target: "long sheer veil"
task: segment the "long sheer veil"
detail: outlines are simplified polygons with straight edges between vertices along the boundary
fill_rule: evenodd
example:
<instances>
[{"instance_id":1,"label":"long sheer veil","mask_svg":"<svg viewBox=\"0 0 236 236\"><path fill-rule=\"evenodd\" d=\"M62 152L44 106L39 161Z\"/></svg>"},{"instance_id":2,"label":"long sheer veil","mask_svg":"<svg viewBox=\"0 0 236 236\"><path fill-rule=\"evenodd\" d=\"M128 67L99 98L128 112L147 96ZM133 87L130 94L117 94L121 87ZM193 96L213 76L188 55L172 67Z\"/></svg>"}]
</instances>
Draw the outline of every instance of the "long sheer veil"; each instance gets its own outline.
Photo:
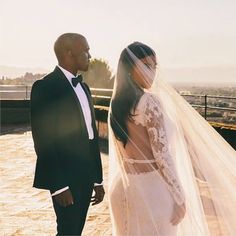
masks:
<instances>
[{"instance_id":1,"label":"long sheer veil","mask_svg":"<svg viewBox=\"0 0 236 236\"><path fill-rule=\"evenodd\" d=\"M233 149L208 123L198 112L165 81L158 74L151 88L148 92L157 98L161 105L169 152L171 153L177 173L185 194L186 210L186 214L184 218L178 226L178 236L205 236L209 235L216 236L231 236L236 235L236 153ZM109 156L110 160L109 169L109 192L113 188L114 180L121 176L123 181L124 187L129 185L129 181L123 167L118 158L123 154L119 153L118 142L114 135L110 126L110 120L108 117L109 133ZM116 222L111 211L112 223ZM110 118L111 110L108 114Z\"/></svg>"},{"instance_id":2,"label":"long sheer veil","mask_svg":"<svg viewBox=\"0 0 236 236\"><path fill-rule=\"evenodd\" d=\"M236 235L236 154L232 147L208 124L208 122L167 83L159 78L155 82L151 90L159 99L163 103L164 111L167 117L175 124L175 130L168 130L168 123L165 124L168 136L171 143L170 145L172 150L175 154L177 171L185 191L187 208L186 216L179 227L179 235Z\"/></svg>"}]
</instances>

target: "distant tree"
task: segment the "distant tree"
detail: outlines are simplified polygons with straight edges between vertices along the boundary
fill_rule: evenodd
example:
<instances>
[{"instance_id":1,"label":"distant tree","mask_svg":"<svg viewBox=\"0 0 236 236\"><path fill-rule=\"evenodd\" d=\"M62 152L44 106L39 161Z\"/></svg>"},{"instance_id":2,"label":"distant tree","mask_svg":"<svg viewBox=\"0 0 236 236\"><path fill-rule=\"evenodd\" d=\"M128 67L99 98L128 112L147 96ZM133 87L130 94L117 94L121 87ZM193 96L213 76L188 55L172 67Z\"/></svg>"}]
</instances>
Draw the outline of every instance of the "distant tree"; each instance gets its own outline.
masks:
<instances>
[{"instance_id":1,"label":"distant tree","mask_svg":"<svg viewBox=\"0 0 236 236\"><path fill-rule=\"evenodd\" d=\"M26 85L30 86L37 80L43 77L46 74L35 74L27 72L26 72L24 76L19 77L11 79L9 78L7 78L0 80L0 84L3 85Z\"/></svg>"},{"instance_id":2,"label":"distant tree","mask_svg":"<svg viewBox=\"0 0 236 236\"><path fill-rule=\"evenodd\" d=\"M88 72L84 73L83 74L85 82L92 88L99 88L112 89L113 87L114 81L114 77L110 68L106 61L105 61L101 59L95 59L91 60Z\"/></svg>"}]
</instances>

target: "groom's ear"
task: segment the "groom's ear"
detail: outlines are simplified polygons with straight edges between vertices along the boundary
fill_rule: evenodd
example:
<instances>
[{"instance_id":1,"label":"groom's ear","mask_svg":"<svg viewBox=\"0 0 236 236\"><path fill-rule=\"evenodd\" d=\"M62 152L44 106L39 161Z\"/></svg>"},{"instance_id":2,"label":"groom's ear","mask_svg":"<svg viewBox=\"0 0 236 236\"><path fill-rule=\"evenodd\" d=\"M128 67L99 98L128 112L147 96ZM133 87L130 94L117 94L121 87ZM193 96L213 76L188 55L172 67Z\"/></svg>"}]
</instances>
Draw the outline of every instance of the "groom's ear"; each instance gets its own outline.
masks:
<instances>
[{"instance_id":1,"label":"groom's ear","mask_svg":"<svg viewBox=\"0 0 236 236\"><path fill-rule=\"evenodd\" d=\"M68 50L67 53L71 58L73 55L72 51L70 50Z\"/></svg>"}]
</instances>

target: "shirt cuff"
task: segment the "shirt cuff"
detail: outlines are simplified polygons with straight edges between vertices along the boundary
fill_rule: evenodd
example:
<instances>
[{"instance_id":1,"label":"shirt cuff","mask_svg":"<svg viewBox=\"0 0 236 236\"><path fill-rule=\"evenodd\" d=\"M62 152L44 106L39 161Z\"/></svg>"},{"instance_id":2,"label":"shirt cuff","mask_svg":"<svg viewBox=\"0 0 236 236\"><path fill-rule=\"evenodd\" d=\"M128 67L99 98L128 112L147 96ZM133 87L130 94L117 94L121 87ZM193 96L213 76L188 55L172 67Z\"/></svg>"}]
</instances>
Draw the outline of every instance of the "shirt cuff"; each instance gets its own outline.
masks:
<instances>
[{"instance_id":1,"label":"shirt cuff","mask_svg":"<svg viewBox=\"0 0 236 236\"><path fill-rule=\"evenodd\" d=\"M102 186L103 184L103 182L99 183L94 183L94 187L98 186Z\"/></svg>"},{"instance_id":2,"label":"shirt cuff","mask_svg":"<svg viewBox=\"0 0 236 236\"><path fill-rule=\"evenodd\" d=\"M51 194L51 196L54 196L59 194L67 190L68 189L70 188L67 186L63 188L58 190Z\"/></svg>"}]
</instances>

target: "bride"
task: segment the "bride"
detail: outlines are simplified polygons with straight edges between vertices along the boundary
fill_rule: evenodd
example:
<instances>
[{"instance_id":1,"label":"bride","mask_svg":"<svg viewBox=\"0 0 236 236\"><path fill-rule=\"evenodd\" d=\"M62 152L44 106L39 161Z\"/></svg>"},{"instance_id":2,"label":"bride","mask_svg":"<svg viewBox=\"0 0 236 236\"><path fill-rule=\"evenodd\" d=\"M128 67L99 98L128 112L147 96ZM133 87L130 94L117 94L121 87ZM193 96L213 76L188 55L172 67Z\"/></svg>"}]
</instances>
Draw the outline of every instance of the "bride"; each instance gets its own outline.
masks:
<instances>
[{"instance_id":1,"label":"bride","mask_svg":"<svg viewBox=\"0 0 236 236\"><path fill-rule=\"evenodd\" d=\"M123 50L120 57L108 119L109 127L109 155L110 159L109 168L109 204L113 228L113 235L129 235L136 236L141 235L179 236L236 235L236 153L193 108L172 88L163 81L156 77L156 69L157 65L155 52L149 46L136 41Z\"/></svg>"}]
</instances>

